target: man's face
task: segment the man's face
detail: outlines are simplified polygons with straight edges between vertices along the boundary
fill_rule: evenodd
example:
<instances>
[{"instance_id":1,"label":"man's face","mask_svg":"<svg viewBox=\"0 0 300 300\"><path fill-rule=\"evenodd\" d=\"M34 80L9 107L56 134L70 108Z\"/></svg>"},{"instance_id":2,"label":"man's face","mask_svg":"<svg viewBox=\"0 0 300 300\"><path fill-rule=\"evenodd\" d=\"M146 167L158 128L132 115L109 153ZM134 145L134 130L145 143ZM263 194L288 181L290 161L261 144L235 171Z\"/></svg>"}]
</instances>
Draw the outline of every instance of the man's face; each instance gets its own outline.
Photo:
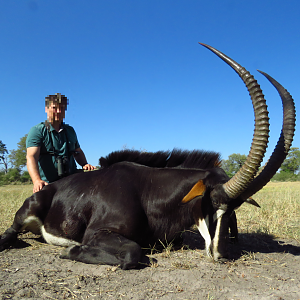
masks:
<instances>
[{"instance_id":1,"label":"man's face","mask_svg":"<svg viewBox=\"0 0 300 300\"><path fill-rule=\"evenodd\" d=\"M49 107L47 107L46 106L45 111L47 114L47 119L50 123L57 122L62 123L65 117L66 105L59 103L54 102L50 102Z\"/></svg>"}]
</instances>

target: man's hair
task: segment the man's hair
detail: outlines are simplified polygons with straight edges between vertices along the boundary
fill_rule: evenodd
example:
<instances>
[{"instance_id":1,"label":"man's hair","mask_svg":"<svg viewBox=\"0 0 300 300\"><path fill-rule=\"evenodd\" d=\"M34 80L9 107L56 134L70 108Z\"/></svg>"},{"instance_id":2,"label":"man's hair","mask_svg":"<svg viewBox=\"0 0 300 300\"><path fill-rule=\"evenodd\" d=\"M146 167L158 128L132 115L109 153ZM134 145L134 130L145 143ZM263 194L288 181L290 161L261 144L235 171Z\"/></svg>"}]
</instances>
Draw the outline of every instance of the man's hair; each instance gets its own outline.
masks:
<instances>
[{"instance_id":1,"label":"man's hair","mask_svg":"<svg viewBox=\"0 0 300 300\"><path fill-rule=\"evenodd\" d=\"M52 103L52 102L61 104L65 105L65 109L67 109L68 102L69 102L67 97L64 95L59 94L61 93L55 93L55 95L49 95L46 97L45 98L45 106L48 107L49 107L50 103Z\"/></svg>"}]
</instances>

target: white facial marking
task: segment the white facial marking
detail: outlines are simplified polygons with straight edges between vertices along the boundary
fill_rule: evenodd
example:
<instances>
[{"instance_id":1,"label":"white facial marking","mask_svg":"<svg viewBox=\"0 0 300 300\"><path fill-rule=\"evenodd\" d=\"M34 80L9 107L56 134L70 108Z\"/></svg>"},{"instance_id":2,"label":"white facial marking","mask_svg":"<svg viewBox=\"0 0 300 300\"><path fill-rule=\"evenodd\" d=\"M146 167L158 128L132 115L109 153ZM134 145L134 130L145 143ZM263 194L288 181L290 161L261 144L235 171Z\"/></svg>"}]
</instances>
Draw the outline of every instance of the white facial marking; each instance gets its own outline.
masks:
<instances>
[{"instance_id":1,"label":"white facial marking","mask_svg":"<svg viewBox=\"0 0 300 300\"><path fill-rule=\"evenodd\" d=\"M213 222L214 222L222 216L226 211L222 209L218 209L213 216Z\"/></svg>"},{"instance_id":2,"label":"white facial marking","mask_svg":"<svg viewBox=\"0 0 300 300\"><path fill-rule=\"evenodd\" d=\"M217 219L217 224L215 234L213 241L213 250L214 260L217 261L220 256L221 258L221 254L218 251L219 238L220 232L221 222L222 218L221 217L224 213Z\"/></svg>"},{"instance_id":3,"label":"white facial marking","mask_svg":"<svg viewBox=\"0 0 300 300\"><path fill-rule=\"evenodd\" d=\"M211 245L211 238L209 232L209 216L205 216L207 217L204 219L199 219L197 227L200 233L204 239L205 241L207 255L212 259L213 259L212 254L210 249Z\"/></svg>"},{"instance_id":4,"label":"white facial marking","mask_svg":"<svg viewBox=\"0 0 300 300\"><path fill-rule=\"evenodd\" d=\"M67 239L62 237L58 237L51 234L47 232L46 231L43 225L41 228L42 235L46 242L49 244L66 247L76 245L81 245L81 244L75 241Z\"/></svg>"}]
</instances>

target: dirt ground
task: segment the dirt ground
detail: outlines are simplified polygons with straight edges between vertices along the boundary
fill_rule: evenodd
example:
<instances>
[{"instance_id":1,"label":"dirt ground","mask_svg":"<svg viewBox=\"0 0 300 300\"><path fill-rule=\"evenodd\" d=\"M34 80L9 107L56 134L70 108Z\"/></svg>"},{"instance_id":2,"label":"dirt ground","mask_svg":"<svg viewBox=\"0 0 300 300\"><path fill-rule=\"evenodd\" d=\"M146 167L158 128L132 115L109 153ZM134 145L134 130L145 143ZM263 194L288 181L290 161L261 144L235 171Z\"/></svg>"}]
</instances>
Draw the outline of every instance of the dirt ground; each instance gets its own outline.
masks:
<instances>
[{"instance_id":1,"label":"dirt ground","mask_svg":"<svg viewBox=\"0 0 300 300\"><path fill-rule=\"evenodd\" d=\"M0 291L1 299L123 299L273 299L300 299L300 244L292 240L282 240L274 239L270 236L250 234L240 234L240 243L230 246L233 260L223 264L209 262L205 254L203 240L199 234L192 232L185 232L184 243L188 246L174 251L167 249L162 252L149 255L156 260L150 266L140 270L130 270L124 271L116 267L104 265L91 265L58 258L62 248L45 244L32 234L21 235L21 241L16 244L18 248L6 250L0 253Z\"/></svg>"}]
</instances>

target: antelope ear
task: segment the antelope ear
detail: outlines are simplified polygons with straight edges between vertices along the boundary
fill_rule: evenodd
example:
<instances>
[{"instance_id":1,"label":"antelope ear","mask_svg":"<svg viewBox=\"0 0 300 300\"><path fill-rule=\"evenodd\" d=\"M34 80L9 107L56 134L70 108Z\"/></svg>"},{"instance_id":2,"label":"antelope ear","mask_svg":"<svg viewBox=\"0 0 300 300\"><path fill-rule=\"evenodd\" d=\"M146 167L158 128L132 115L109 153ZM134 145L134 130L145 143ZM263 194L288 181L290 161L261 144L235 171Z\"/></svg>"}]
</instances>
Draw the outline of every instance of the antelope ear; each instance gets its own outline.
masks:
<instances>
[{"instance_id":1,"label":"antelope ear","mask_svg":"<svg viewBox=\"0 0 300 300\"><path fill-rule=\"evenodd\" d=\"M199 180L192 188L187 195L183 198L181 202L184 203L186 203L192 200L196 197L198 196L202 196L204 193L206 189L206 187L203 182L202 180Z\"/></svg>"},{"instance_id":2,"label":"antelope ear","mask_svg":"<svg viewBox=\"0 0 300 300\"><path fill-rule=\"evenodd\" d=\"M250 197L246 200L244 201L247 203L253 205L260 208L260 205L251 197Z\"/></svg>"}]
</instances>

